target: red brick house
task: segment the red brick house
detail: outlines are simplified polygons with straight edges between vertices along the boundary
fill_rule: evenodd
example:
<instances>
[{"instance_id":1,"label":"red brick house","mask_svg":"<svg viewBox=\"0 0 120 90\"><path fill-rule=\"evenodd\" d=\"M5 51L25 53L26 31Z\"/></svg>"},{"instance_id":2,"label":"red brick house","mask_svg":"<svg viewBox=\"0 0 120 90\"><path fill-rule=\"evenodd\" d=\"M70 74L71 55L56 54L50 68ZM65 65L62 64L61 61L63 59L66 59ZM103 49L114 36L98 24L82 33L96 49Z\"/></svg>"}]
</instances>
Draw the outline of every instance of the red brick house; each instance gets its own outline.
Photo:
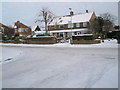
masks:
<instances>
[{"instance_id":1,"label":"red brick house","mask_svg":"<svg viewBox=\"0 0 120 90\"><path fill-rule=\"evenodd\" d=\"M90 26L91 20L92 20L96 18L96 16L94 12L88 12L88 11L87 9L85 13L75 14L74 14L71 10L70 15L62 16L54 17L48 24L48 29L51 35L53 35L57 37L66 37L64 38L68 37L72 37L70 36L72 35L87 34L89 29L88 28L89 24Z\"/></svg>"},{"instance_id":2,"label":"red brick house","mask_svg":"<svg viewBox=\"0 0 120 90\"><path fill-rule=\"evenodd\" d=\"M19 21L17 21L17 23L16 21L14 25L15 33L15 34L19 34L20 36L27 37L27 36L32 34L32 32L31 28L27 26Z\"/></svg>"}]
</instances>

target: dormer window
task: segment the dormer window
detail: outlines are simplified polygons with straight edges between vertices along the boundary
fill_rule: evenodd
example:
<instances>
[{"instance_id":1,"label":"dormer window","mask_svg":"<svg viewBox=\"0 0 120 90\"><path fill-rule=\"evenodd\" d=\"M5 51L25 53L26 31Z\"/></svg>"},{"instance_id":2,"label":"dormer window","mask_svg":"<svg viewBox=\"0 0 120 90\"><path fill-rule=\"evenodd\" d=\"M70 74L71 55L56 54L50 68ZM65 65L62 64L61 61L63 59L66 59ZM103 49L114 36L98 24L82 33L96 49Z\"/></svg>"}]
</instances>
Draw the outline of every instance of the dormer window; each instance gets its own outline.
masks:
<instances>
[{"instance_id":1,"label":"dormer window","mask_svg":"<svg viewBox=\"0 0 120 90\"><path fill-rule=\"evenodd\" d=\"M53 19L48 23L49 25L53 20Z\"/></svg>"},{"instance_id":2,"label":"dormer window","mask_svg":"<svg viewBox=\"0 0 120 90\"><path fill-rule=\"evenodd\" d=\"M61 18L60 16L59 21Z\"/></svg>"},{"instance_id":3,"label":"dormer window","mask_svg":"<svg viewBox=\"0 0 120 90\"><path fill-rule=\"evenodd\" d=\"M59 21L62 23L63 21L64 20Z\"/></svg>"},{"instance_id":4,"label":"dormer window","mask_svg":"<svg viewBox=\"0 0 120 90\"><path fill-rule=\"evenodd\" d=\"M54 20L52 19L50 22L52 22Z\"/></svg>"}]
</instances>

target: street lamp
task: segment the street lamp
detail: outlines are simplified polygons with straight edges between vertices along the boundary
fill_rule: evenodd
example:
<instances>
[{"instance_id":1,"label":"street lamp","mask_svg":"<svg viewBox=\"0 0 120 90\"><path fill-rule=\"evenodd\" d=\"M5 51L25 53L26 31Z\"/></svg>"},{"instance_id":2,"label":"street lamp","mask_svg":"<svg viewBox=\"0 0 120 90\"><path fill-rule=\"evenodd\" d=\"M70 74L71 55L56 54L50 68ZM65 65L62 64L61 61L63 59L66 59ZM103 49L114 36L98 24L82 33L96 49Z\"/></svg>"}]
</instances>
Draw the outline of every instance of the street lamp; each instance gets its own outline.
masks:
<instances>
[{"instance_id":1,"label":"street lamp","mask_svg":"<svg viewBox=\"0 0 120 90\"><path fill-rule=\"evenodd\" d=\"M70 20L71 32L71 40L72 38L72 17L73 13L72 8L69 8L70 12L71 20Z\"/></svg>"}]
</instances>

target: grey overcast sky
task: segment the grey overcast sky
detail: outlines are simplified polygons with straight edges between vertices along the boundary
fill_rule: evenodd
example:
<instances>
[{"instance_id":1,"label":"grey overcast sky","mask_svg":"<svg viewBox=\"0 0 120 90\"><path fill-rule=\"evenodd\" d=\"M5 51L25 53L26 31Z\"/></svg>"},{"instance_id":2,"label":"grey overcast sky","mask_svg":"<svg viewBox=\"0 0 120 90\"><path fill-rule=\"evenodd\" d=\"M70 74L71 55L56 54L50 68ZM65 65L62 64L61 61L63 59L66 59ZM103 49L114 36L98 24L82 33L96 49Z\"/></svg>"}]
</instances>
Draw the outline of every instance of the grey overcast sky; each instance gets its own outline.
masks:
<instances>
[{"instance_id":1,"label":"grey overcast sky","mask_svg":"<svg viewBox=\"0 0 120 90\"><path fill-rule=\"evenodd\" d=\"M85 11L86 10L93 11L98 15L108 12L113 15L117 16L118 18L118 3L116 2L2 2L2 23L6 25L13 25L14 23L15 22L19 20L20 21L29 26L33 26L37 24L35 22L34 24L35 18L36 20L38 14L42 7L46 7L50 9L56 16L61 16L69 14L69 8L73 8L71 9L75 12L73 13L84 13Z\"/></svg>"}]
</instances>

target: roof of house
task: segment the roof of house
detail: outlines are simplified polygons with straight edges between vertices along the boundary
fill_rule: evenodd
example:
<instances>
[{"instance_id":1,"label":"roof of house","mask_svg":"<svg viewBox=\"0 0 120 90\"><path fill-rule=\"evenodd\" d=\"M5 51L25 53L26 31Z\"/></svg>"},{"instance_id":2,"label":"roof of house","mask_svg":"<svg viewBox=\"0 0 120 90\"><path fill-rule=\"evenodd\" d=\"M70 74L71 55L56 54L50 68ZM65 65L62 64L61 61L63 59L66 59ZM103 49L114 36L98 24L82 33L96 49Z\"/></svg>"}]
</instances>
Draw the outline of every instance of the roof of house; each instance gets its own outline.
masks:
<instances>
[{"instance_id":1,"label":"roof of house","mask_svg":"<svg viewBox=\"0 0 120 90\"><path fill-rule=\"evenodd\" d=\"M0 27L11 28L7 26L1 23L0 22Z\"/></svg>"},{"instance_id":2,"label":"roof of house","mask_svg":"<svg viewBox=\"0 0 120 90\"><path fill-rule=\"evenodd\" d=\"M40 27L37 25L31 27L32 31L36 31L34 30L39 31L40 31ZM38 28L39 28L39 30L35 30Z\"/></svg>"},{"instance_id":3,"label":"roof of house","mask_svg":"<svg viewBox=\"0 0 120 90\"><path fill-rule=\"evenodd\" d=\"M2 27L2 24L0 22L0 27Z\"/></svg>"},{"instance_id":4,"label":"roof of house","mask_svg":"<svg viewBox=\"0 0 120 90\"><path fill-rule=\"evenodd\" d=\"M15 23L15 28L17 25L17 28L31 28L22 23L18 21Z\"/></svg>"},{"instance_id":5,"label":"roof of house","mask_svg":"<svg viewBox=\"0 0 120 90\"><path fill-rule=\"evenodd\" d=\"M94 12L87 12L89 13L75 14L71 16L69 15L65 16L61 16L55 17L48 23L49 26L53 25L57 25L68 24L70 22L71 22L72 19L72 23L85 22L89 22L89 21L91 18Z\"/></svg>"}]
</instances>

